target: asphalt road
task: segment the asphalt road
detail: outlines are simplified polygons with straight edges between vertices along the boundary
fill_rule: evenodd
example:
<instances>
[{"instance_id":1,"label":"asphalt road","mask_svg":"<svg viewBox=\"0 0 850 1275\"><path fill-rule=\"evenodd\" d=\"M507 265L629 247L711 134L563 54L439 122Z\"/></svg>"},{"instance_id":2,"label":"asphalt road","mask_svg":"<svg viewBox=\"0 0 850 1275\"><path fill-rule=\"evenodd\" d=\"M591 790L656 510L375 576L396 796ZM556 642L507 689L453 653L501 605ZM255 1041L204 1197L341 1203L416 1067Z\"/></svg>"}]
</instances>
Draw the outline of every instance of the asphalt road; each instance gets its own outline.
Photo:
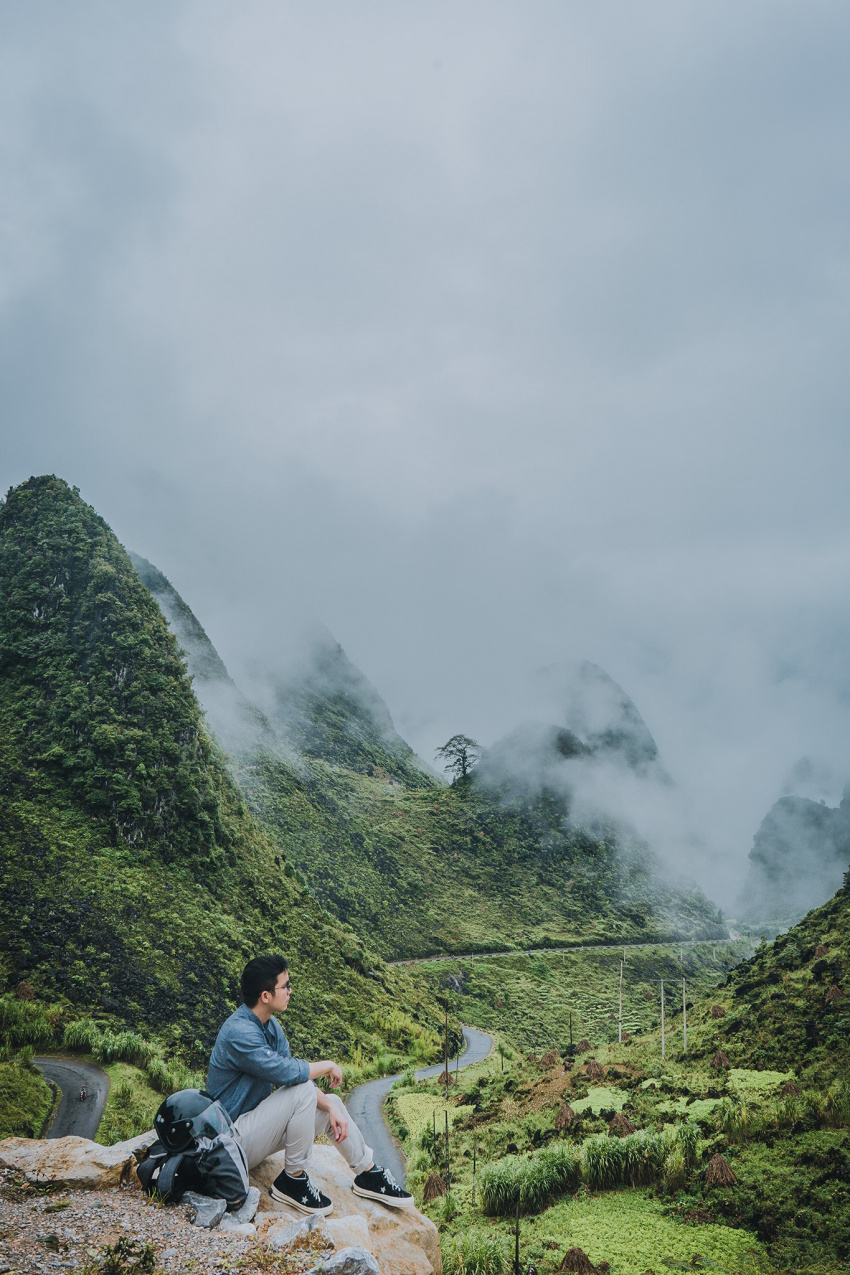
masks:
<instances>
[{"instance_id":1,"label":"asphalt road","mask_svg":"<svg viewBox=\"0 0 850 1275\"><path fill-rule=\"evenodd\" d=\"M68 1059L52 1057L37 1057L33 1061L46 1077L56 1083L61 1091L62 1097L45 1137L51 1139L73 1135L94 1140L104 1108L109 1087L108 1077L98 1068ZM85 1101L79 1101L80 1088L85 1081L87 1085L87 1097Z\"/></svg>"},{"instance_id":2,"label":"asphalt road","mask_svg":"<svg viewBox=\"0 0 850 1275\"><path fill-rule=\"evenodd\" d=\"M406 1173L404 1158L384 1121L382 1110L383 1102L400 1073L362 1084L353 1090L346 1105L350 1114L372 1148L376 1163L388 1169L401 1184L405 1182ZM493 1040L490 1035L465 1025L463 1031L466 1048L460 1058L460 1068L465 1067L486 1058L492 1050ZM445 1066L441 1063L415 1072L417 1080L440 1075ZM450 1063L450 1070L454 1071L456 1064Z\"/></svg>"}]
</instances>

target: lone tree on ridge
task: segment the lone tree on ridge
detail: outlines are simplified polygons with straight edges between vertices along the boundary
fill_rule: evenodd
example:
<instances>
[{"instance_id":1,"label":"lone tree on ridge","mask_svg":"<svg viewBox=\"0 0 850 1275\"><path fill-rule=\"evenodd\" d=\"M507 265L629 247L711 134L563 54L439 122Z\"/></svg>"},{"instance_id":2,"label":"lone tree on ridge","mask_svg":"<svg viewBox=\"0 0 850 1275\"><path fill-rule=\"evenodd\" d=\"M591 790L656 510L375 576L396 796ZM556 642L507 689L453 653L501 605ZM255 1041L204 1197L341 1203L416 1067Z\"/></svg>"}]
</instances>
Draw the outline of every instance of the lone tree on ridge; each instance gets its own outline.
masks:
<instances>
[{"instance_id":1,"label":"lone tree on ridge","mask_svg":"<svg viewBox=\"0 0 850 1275\"><path fill-rule=\"evenodd\" d=\"M435 756L443 761L444 767L459 778L465 778L471 769L480 758L481 754L481 746L474 740L462 734L457 734L452 737L441 747L437 749Z\"/></svg>"}]
</instances>

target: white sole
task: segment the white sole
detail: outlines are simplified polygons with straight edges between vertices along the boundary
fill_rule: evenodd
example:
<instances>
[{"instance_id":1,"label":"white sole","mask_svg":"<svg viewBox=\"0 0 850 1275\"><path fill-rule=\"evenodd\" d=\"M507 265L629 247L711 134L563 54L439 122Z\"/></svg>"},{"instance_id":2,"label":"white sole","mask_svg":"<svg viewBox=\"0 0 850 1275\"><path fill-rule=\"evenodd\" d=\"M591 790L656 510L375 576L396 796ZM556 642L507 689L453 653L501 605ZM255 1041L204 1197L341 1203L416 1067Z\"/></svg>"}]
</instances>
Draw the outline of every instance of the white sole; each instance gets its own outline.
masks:
<instances>
[{"instance_id":1,"label":"white sole","mask_svg":"<svg viewBox=\"0 0 850 1275\"><path fill-rule=\"evenodd\" d=\"M404 1199L400 1199L377 1192L370 1191L353 1185L353 1193L361 1197L371 1199L391 1207L405 1209L415 1207L415 1202L412 1196Z\"/></svg>"},{"instance_id":2,"label":"white sole","mask_svg":"<svg viewBox=\"0 0 850 1275\"><path fill-rule=\"evenodd\" d=\"M325 1207L316 1209L305 1206L291 1197L271 1186L269 1192L272 1198L279 1202L287 1205L308 1216L327 1216L332 1210L332 1204Z\"/></svg>"}]
</instances>

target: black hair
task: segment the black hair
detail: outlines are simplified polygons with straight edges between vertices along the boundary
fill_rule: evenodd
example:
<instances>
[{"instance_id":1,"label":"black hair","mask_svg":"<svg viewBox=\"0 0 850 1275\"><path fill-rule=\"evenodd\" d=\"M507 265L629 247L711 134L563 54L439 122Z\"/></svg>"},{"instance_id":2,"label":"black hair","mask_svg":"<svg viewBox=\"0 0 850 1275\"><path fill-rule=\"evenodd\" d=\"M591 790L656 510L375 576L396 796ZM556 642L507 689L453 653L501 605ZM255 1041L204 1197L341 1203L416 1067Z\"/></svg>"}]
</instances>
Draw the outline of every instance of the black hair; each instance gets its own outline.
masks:
<instances>
[{"instance_id":1,"label":"black hair","mask_svg":"<svg viewBox=\"0 0 850 1275\"><path fill-rule=\"evenodd\" d=\"M288 970L287 961L280 955L265 955L253 958L244 967L241 977L241 991L244 1002L250 1008L256 1005L263 991L273 992L279 975Z\"/></svg>"}]
</instances>

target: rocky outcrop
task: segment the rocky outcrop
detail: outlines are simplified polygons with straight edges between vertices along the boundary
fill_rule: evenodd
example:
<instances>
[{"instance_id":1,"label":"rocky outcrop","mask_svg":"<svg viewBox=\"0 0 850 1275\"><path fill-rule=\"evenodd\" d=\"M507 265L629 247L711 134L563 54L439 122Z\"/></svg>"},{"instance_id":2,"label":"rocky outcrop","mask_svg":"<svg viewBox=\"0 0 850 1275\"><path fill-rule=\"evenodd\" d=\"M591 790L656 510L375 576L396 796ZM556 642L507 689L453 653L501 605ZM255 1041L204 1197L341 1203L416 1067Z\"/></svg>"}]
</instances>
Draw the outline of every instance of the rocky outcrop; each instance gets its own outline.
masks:
<instances>
[{"instance_id":1,"label":"rocky outcrop","mask_svg":"<svg viewBox=\"0 0 850 1275\"><path fill-rule=\"evenodd\" d=\"M399 1210L353 1195L353 1175L337 1151L330 1146L316 1145L309 1174L333 1203L333 1211L322 1223L336 1249L349 1246L363 1247L374 1254L383 1275L440 1275L442 1267L438 1233L433 1223L415 1209ZM291 1210L271 1199L267 1190L284 1166L284 1156L280 1154L268 1158L251 1174L251 1179L261 1190L262 1211L254 1219L262 1238L265 1234L273 1243L275 1228L281 1231L295 1219Z\"/></svg>"},{"instance_id":2,"label":"rocky outcrop","mask_svg":"<svg viewBox=\"0 0 850 1275\"><path fill-rule=\"evenodd\" d=\"M283 1154L267 1158L250 1177L260 1192L260 1210L253 1219L257 1237L272 1246L286 1246L300 1224L320 1227L337 1254L363 1249L374 1257L382 1275L441 1275L442 1267L438 1233L433 1223L415 1209L399 1210L353 1195L353 1174L334 1147L319 1145L315 1146L310 1176L333 1202L333 1212L322 1220L306 1219L271 1198L268 1188L284 1167ZM43 1141L13 1137L0 1143L0 1167L17 1170L32 1180L67 1182L70 1187L101 1190L120 1186L134 1177L136 1154L153 1141L153 1132L106 1148L79 1136Z\"/></svg>"},{"instance_id":3,"label":"rocky outcrop","mask_svg":"<svg viewBox=\"0 0 850 1275\"><path fill-rule=\"evenodd\" d=\"M115 1187L129 1179L136 1162L135 1151L140 1150L154 1141L155 1136L152 1132L130 1140L105 1147L84 1138L73 1136L43 1141L21 1138L11 1138L0 1142L0 1168L16 1169L31 1180L66 1182L71 1188L102 1189Z\"/></svg>"}]
</instances>

